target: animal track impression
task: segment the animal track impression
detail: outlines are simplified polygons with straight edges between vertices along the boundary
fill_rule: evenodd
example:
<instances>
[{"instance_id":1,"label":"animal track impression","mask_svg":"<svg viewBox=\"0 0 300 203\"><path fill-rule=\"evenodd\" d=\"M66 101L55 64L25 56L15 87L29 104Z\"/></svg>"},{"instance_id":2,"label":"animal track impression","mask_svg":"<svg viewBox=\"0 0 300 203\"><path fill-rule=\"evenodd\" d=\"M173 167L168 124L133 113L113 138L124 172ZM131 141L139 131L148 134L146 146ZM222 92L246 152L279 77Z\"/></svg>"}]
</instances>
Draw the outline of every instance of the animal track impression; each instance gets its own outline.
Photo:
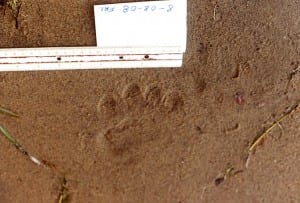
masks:
<instances>
[{"instance_id":1,"label":"animal track impression","mask_svg":"<svg viewBox=\"0 0 300 203\"><path fill-rule=\"evenodd\" d=\"M114 153L121 154L127 151L133 150L160 137L164 136L163 133L168 126L168 123L172 123L172 119L182 111L184 103L182 96L177 92L163 92L158 86L148 86L143 90L135 83L125 86L121 94L121 95L108 94L103 96L100 100L97 107L97 114L100 121L100 125L103 129L99 135L98 141L106 140Z\"/></svg>"}]
</instances>

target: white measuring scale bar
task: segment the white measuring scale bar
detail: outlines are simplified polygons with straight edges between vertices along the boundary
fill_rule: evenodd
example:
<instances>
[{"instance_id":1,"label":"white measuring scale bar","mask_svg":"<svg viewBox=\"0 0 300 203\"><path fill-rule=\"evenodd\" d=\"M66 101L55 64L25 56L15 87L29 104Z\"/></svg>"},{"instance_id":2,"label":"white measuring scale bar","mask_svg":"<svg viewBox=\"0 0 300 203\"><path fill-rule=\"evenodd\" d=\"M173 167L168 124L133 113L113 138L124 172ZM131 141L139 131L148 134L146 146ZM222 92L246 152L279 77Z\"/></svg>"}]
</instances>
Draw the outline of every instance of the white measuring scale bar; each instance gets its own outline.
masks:
<instances>
[{"instance_id":1,"label":"white measuring scale bar","mask_svg":"<svg viewBox=\"0 0 300 203\"><path fill-rule=\"evenodd\" d=\"M18 48L0 49L0 71L50 70L77 69L125 68L177 67L182 66L183 54L186 48L186 0L171 0L167 1L155 1L115 4L97 5L94 7L97 38L97 47L60 47L38 48Z\"/></svg>"}]
</instances>

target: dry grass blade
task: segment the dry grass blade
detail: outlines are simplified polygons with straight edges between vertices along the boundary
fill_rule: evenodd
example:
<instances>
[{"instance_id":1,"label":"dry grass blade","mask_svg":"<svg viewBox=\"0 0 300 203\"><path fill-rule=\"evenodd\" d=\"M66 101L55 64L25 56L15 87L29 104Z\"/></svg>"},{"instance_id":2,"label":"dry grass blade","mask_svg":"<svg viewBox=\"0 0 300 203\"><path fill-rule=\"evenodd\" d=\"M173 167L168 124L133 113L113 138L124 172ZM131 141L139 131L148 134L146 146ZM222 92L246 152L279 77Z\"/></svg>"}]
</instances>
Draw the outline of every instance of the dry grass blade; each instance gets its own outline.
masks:
<instances>
[{"instance_id":1,"label":"dry grass blade","mask_svg":"<svg viewBox=\"0 0 300 203\"><path fill-rule=\"evenodd\" d=\"M272 126L270 126L264 131L263 132L263 133L256 137L249 148L248 152L251 153L255 150L258 145L260 145L260 143L262 143L266 136L273 128L277 126L279 122L283 120L286 116L283 117L275 122L270 125Z\"/></svg>"},{"instance_id":2,"label":"dry grass blade","mask_svg":"<svg viewBox=\"0 0 300 203\"><path fill-rule=\"evenodd\" d=\"M20 8L22 4L22 0L0 0L0 5L2 6L6 6L13 11L14 15L19 12Z\"/></svg>"},{"instance_id":3,"label":"dry grass blade","mask_svg":"<svg viewBox=\"0 0 300 203\"><path fill-rule=\"evenodd\" d=\"M61 178L60 182L61 186L58 199L58 203L66 203L70 201L70 194L68 192L67 184L67 180L65 176Z\"/></svg>"},{"instance_id":4,"label":"dry grass blade","mask_svg":"<svg viewBox=\"0 0 300 203\"><path fill-rule=\"evenodd\" d=\"M19 117L19 115L10 110L9 110L5 108L0 107L0 113L3 114L14 117Z\"/></svg>"},{"instance_id":5,"label":"dry grass blade","mask_svg":"<svg viewBox=\"0 0 300 203\"><path fill-rule=\"evenodd\" d=\"M21 6L22 2L21 0L6 0L6 3L8 7L14 11L18 10Z\"/></svg>"},{"instance_id":6,"label":"dry grass blade","mask_svg":"<svg viewBox=\"0 0 300 203\"><path fill-rule=\"evenodd\" d=\"M17 141L10 135L10 133L1 126L0 127L0 131L4 136L7 140L10 140L8 141L15 145L18 145Z\"/></svg>"},{"instance_id":7,"label":"dry grass blade","mask_svg":"<svg viewBox=\"0 0 300 203\"><path fill-rule=\"evenodd\" d=\"M20 11L22 4L22 0L0 0L0 6L3 6L6 11L6 7L7 8L12 11L13 16L15 20L15 25L18 30L18 19ZM5 11L4 12L5 14Z\"/></svg>"},{"instance_id":8,"label":"dry grass blade","mask_svg":"<svg viewBox=\"0 0 300 203\"><path fill-rule=\"evenodd\" d=\"M4 128L1 125L0 127L0 131L3 136L11 143L23 154L29 158L32 162L38 165L41 165L41 162L36 158L32 156L18 143L16 139L12 137L10 133Z\"/></svg>"},{"instance_id":9,"label":"dry grass blade","mask_svg":"<svg viewBox=\"0 0 300 203\"><path fill-rule=\"evenodd\" d=\"M256 147L260 144L265 137L274 127L278 126L281 121L282 121L290 115L296 111L300 104L300 102L299 102L286 113L277 120L274 121L263 133L256 137L250 146L248 151L249 153L253 152Z\"/></svg>"},{"instance_id":10,"label":"dry grass blade","mask_svg":"<svg viewBox=\"0 0 300 203\"><path fill-rule=\"evenodd\" d=\"M28 157L31 161L38 165L41 165L41 162L36 158L30 155L17 141L5 128L0 125L0 133L11 143L23 154ZM15 113L7 109L0 107L0 113L10 116L15 117L20 117Z\"/></svg>"},{"instance_id":11,"label":"dry grass blade","mask_svg":"<svg viewBox=\"0 0 300 203\"><path fill-rule=\"evenodd\" d=\"M291 108L283 115L278 119L274 121L271 125L258 136L254 139L250 146L248 150L248 154L246 162L246 168L247 168L249 164L249 160L251 155L257 147L258 146L262 143L269 132L277 126L281 127L280 124L281 121L285 120L288 116L292 114L299 108L300 104L300 102L299 102Z\"/></svg>"}]
</instances>

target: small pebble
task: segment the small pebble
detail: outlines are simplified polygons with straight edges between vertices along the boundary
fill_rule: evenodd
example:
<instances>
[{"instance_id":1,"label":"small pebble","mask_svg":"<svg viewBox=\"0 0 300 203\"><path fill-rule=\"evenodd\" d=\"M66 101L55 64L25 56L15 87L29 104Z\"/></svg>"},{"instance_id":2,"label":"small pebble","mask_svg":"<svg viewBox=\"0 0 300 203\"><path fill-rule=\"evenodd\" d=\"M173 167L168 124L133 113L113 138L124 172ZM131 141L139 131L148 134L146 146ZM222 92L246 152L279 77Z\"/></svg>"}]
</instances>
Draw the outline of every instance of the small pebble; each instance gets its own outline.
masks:
<instances>
[{"instance_id":1,"label":"small pebble","mask_svg":"<svg viewBox=\"0 0 300 203\"><path fill-rule=\"evenodd\" d=\"M239 105L243 105L245 103L244 94L243 92L236 92L234 96L234 98L235 102Z\"/></svg>"}]
</instances>

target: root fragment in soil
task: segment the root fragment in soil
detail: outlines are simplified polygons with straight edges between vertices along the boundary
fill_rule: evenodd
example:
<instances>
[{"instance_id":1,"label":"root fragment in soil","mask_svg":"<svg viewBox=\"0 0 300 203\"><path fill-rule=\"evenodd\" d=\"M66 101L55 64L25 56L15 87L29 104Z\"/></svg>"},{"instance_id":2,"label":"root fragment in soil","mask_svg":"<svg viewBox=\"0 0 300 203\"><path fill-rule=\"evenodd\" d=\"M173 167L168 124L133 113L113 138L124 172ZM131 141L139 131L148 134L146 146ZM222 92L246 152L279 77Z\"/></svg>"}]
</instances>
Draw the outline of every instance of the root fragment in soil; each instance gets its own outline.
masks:
<instances>
[{"instance_id":1,"label":"root fragment in soil","mask_svg":"<svg viewBox=\"0 0 300 203\"><path fill-rule=\"evenodd\" d=\"M286 118L294 113L298 110L299 110L300 105L300 101L293 106L288 109L282 116L277 119L266 129L254 139L249 147L248 152L246 159L245 167L248 168L250 161L250 159L253 154L258 146L262 144L265 140L266 137L272 129L273 129L277 126L282 129L280 122L284 121Z\"/></svg>"}]
</instances>

